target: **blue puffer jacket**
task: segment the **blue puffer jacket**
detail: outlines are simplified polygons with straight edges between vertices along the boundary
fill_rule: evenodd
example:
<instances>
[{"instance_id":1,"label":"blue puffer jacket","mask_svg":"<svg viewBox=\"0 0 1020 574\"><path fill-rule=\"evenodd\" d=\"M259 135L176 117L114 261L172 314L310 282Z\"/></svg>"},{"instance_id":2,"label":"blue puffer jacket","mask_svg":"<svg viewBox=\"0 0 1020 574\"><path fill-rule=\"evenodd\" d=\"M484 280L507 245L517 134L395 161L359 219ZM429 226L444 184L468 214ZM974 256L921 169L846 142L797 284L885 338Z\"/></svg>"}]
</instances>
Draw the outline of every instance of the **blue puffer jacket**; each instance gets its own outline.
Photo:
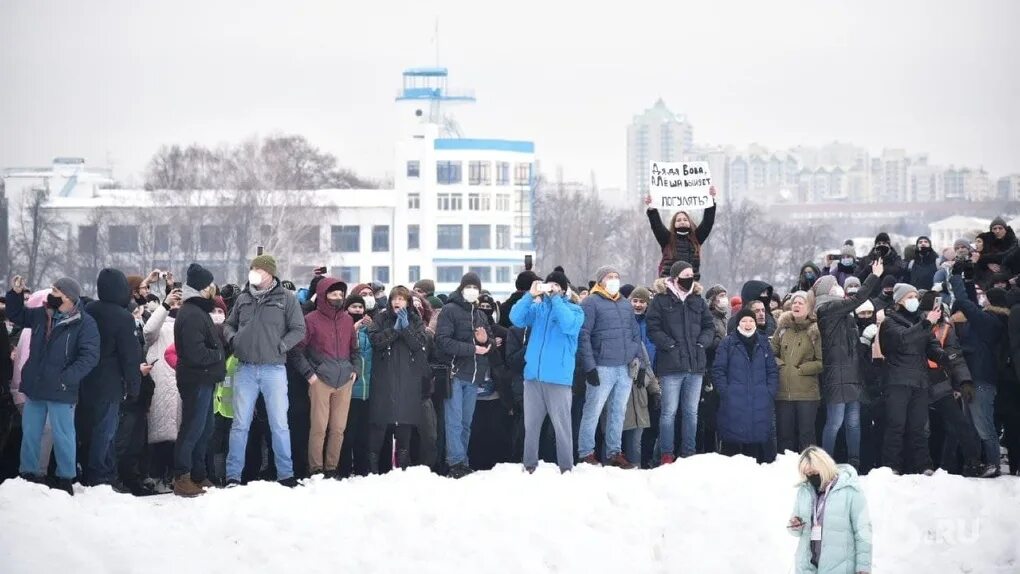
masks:
<instances>
[{"instance_id":1,"label":"blue puffer jacket","mask_svg":"<svg viewBox=\"0 0 1020 574\"><path fill-rule=\"evenodd\" d=\"M372 346L368 334L368 327L362 326L358 331L357 336L358 340L359 354L355 361L355 367L358 373L352 391L352 399L368 400L370 396L372 361Z\"/></svg>"},{"instance_id":2,"label":"blue puffer jacket","mask_svg":"<svg viewBox=\"0 0 1020 574\"><path fill-rule=\"evenodd\" d=\"M562 296L545 296L538 302L526 295L512 307L510 314L511 323L520 328L529 328L530 336L525 353L524 380L572 386L579 333L584 320L584 313L578 305L569 301Z\"/></svg>"},{"instance_id":3,"label":"blue puffer jacket","mask_svg":"<svg viewBox=\"0 0 1020 574\"><path fill-rule=\"evenodd\" d=\"M594 292L582 302L581 307L584 313L584 321L580 333L579 343L583 369L587 372L594 370L597 366L608 367L628 366L633 360L642 356L640 351L641 337L633 309L628 299L621 296L615 301L609 299L607 294L597 288Z\"/></svg>"},{"instance_id":4,"label":"blue puffer jacket","mask_svg":"<svg viewBox=\"0 0 1020 574\"><path fill-rule=\"evenodd\" d=\"M12 291L7 294L6 316L16 325L32 330L29 358L23 367L21 390L29 399L52 401L71 404L77 404L81 382L99 363L100 337L95 320L82 310L80 303L70 314L57 322L53 321L50 310L43 308L25 308L23 295Z\"/></svg>"},{"instance_id":5,"label":"blue puffer jacket","mask_svg":"<svg viewBox=\"0 0 1020 574\"><path fill-rule=\"evenodd\" d=\"M639 328L639 332L647 353L649 362L651 365L655 365L656 351L656 347L649 337L646 316L647 315L643 314L641 315L635 315Z\"/></svg>"},{"instance_id":6,"label":"blue puffer jacket","mask_svg":"<svg viewBox=\"0 0 1020 574\"><path fill-rule=\"evenodd\" d=\"M810 544L813 510L818 496L810 484L804 483L799 486L793 512L806 525L799 530L787 530L799 539L795 560L796 574L816 573L821 574L854 574L858 572L871 572L871 524L866 500L855 469L848 465L838 465L838 478L827 499L822 519L823 529L818 568L812 565Z\"/></svg>"},{"instance_id":7,"label":"blue puffer jacket","mask_svg":"<svg viewBox=\"0 0 1020 574\"><path fill-rule=\"evenodd\" d=\"M757 343L752 357L748 356L747 348L739 333L728 335L717 348L712 370L713 384L720 397L717 425L720 439L726 442L745 444L766 442L769 438L775 397L778 389L778 370L776 361L767 337L756 331Z\"/></svg>"}]
</instances>

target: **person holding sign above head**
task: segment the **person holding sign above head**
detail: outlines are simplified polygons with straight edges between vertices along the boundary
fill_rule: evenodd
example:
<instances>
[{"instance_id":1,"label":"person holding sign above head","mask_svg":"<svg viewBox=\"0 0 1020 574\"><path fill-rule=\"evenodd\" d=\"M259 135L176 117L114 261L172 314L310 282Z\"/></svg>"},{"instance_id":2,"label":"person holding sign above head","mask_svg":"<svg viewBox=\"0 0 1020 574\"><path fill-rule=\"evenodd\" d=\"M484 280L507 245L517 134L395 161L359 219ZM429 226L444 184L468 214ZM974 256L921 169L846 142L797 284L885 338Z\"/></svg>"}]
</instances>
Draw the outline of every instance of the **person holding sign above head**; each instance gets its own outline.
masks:
<instances>
[{"instance_id":1,"label":"person holding sign above head","mask_svg":"<svg viewBox=\"0 0 1020 574\"><path fill-rule=\"evenodd\" d=\"M701 250L713 227L716 213L716 204L706 208L700 224L696 224L687 211L678 211L671 217L668 228L664 224L657 208L653 205L651 196L646 196L645 202L652 231L662 250L662 256L658 265L658 276L668 278L671 266L678 261L687 261L693 266L695 280L700 279ZM714 186L709 189L713 199L717 193Z\"/></svg>"}]
</instances>

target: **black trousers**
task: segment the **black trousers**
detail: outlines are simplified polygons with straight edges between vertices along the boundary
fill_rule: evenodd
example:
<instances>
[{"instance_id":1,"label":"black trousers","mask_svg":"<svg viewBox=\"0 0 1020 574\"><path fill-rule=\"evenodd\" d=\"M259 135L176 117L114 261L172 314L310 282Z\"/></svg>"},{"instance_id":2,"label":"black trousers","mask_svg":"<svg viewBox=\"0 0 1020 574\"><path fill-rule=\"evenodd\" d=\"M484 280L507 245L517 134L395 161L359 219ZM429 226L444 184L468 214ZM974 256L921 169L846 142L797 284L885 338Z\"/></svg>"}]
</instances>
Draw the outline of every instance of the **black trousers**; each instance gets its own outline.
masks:
<instances>
[{"instance_id":1,"label":"black trousers","mask_svg":"<svg viewBox=\"0 0 1020 574\"><path fill-rule=\"evenodd\" d=\"M720 454L727 456L731 456L742 455L754 458L760 463L768 462L766 459L766 443L736 443L721 441Z\"/></svg>"},{"instance_id":2,"label":"black trousers","mask_svg":"<svg viewBox=\"0 0 1020 574\"><path fill-rule=\"evenodd\" d=\"M369 400L352 399L349 410L348 421L342 446L339 467L339 475L343 478L354 476L367 476L369 469L368 461L369 443Z\"/></svg>"},{"instance_id":3,"label":"black trousers","mask_svg":"<svg viewBox=\"0 0 1020 574\"><path fill-rule=\"evenodd\" d=\"M477 400L472 425L472 429L468 452L472 468L476 470L490 470L497 464L511 461L511 430L513 421L503 404L500 400Z\"/></svg>"},{"instance_id":4,"label":"black trousers","mask_svg":"<svg viewBox=\"0 0 1020 574\"><path fill-rule=\"evenodd\" d=\"M391 429L396 441L396 450L410 449L411 437L414 426L406 424L394 425L380 425L372 424L370 430L369 443L371 447L379 449L380 447L386 462L390 461L392 450L386 440L388 435L387 431Z\"/></svg>"},{"instance_id":5,"label":"black trousers","mask_svg":"<svg viewBox=\"0 0 1020 574\"><path fill-rule=\"evenodd\" d=\"M117 454L118 476L121 482L127 484L139 482L142 478L142 467L147 440L147 407L135 401L123 403L120 410L120 419L115 442L115 446Z\"/></svg>"},{"instance_id":6,"label":"black trousers","mask_svg":"<svg viewBox=\"0 0 1020 574\"><path fill-rule=\"evenodd\" d=\"M780 401L775 401L778 448L779 452L791 451L800 452L809 446L818 442L816 434L816 420L820 401Z\"/></svg>"},{"instance_id":7,"label":"black trousers","mask_svg":"<svg viewBox=\"0 0 1020 574\"><path fill-rule=\"evenodd\" d=\"M885 390L885 431L883 445L882 464L900 473L920 473L932 466L925 429L928 423L928 389L899 385L888 385Z\"/></svg>"},{"instance_id":8,"label":"black trousers","mask_svg":"<svg viewBox=\"0 0 1020 574\"><path fill-rule=\"evenodd\" d=\"M940 420L943 433L943 439L940 464L939 466L948 472L959 473L959 467L957 460L957 450L962 451L964 463L970 465L976 465L981 462L982 446L979 437L973 424L966 416L958 402L951 395L947 395L930 405Z\"/></svg>"}]
</instances>

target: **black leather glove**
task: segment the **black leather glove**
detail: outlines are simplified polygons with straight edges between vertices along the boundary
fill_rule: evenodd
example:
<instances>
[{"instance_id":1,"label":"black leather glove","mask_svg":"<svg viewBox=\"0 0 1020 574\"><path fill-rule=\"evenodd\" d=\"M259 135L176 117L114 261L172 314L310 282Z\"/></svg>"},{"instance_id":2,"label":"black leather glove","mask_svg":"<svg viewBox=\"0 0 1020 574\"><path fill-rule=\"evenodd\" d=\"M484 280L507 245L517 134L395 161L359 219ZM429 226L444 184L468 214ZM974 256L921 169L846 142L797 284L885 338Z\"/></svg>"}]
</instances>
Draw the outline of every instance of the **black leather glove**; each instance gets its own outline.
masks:
<instances>
[{"instance_id":1,"label":"black leather glove","mask_svg":"<svg viewBox=\"0 0 1020 574\"><path fill-rule=\"evenodd\" d=\"M600 381L597 369L593 369L586 374L587 383L593 386L600 386Z\"/></svg>"},{"instance_id":2,"label":"black leather glove","mask_svg":"<svg viewBox=\"0 0 1020 574\"><path fill-rule=\"evenodd\" d=\"M647 375L646 370L642 368L638 372L635 381L635 385L639 388L645 388L645 380Z\"/></svg>"},{"instance_id":3,"label":"black leather glove","mask_svg":"<svg viewBox=\"0 0 1020 574\"><path fill-rule=\"evenodd\" d=\"M975 395L975 388L972 382L968 382L962 383L960 391L961 395L966 402L969 403L973 402Z\"/></svg>"}]
</instances>

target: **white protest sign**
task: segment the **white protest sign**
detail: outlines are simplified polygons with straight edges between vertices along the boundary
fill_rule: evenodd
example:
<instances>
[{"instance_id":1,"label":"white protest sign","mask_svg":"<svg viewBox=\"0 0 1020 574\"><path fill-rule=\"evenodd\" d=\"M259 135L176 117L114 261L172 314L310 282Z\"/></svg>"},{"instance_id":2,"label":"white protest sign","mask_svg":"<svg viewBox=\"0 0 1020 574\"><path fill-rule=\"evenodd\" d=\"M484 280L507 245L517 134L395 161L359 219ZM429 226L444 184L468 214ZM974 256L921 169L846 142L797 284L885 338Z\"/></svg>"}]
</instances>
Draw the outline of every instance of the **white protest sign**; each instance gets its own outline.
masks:
<instances>
[{"instance_id":1,"label":"white protest sign","mask_svg":"<svg viewBox=\"0 0 1020 574\"><path fill-rule=\"evenodd\" d=\"M691 209L705 209L715 204L709 192L712 184L708 162L702 161L680 162L654 162L650 162L650 183L651 207L670 210Z\"/></svg>"}]
</instances>

